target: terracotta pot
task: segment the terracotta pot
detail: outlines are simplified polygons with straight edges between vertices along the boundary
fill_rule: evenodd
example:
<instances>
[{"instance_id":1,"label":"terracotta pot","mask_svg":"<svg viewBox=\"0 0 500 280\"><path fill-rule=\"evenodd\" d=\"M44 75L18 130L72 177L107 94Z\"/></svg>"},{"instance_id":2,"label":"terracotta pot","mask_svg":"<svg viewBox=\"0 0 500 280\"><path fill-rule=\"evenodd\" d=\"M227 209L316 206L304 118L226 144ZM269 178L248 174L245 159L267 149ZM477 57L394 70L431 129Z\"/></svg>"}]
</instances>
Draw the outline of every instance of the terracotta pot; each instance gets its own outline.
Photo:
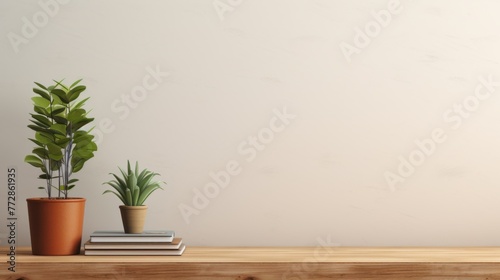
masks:
<instances>
[{"instance_id":1,"label":"terracotta pot","mask_svg":"<svg viewBox=\"0 0 500 280\"><path fill-rule=\"evenodd\" d=\"M80 253L84 215L86 198L80 198L59 199L37 198L28 198L27 200L32 252L35 255L74 255Z\"/></svg>"},{"instance_id":2,"label":"terracotta pot","mask_svg":"<svg viewBox=\"0 0 500 280\"><path fill-rule=\"evenodd\" d=\"M122 221L125 233L143 233L144 225L148 206L129 206L121 205L119 206L121 214Z\"/></svg>"}]
</instances>

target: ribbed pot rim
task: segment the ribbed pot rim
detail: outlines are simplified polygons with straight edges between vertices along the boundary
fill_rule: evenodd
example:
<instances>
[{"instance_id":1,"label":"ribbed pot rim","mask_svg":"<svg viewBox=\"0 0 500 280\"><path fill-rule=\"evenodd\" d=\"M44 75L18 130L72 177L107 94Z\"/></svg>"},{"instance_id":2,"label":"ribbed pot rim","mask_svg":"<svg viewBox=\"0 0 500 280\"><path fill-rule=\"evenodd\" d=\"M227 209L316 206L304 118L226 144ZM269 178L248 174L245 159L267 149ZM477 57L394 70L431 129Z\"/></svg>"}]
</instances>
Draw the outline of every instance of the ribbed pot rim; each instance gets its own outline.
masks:
<instances>
[{"instance_id":1,"label":"ribbed pot rim","mask_svg":"<svg viewBox=\"0 0 500 280\"><path fill-rule=\"evenodd\" d=\"M121 205L118 207L126 209L147 209L148 207L147 205L135 206Z\"/></svg>"},{"instance_id":2,"label":"ribbed pot rim","mask_svg":"<svg viewBox=\"0 0 500 280\"><path fill-rule=\"evenodd\" d=\"M34 203L62 203L79 202L86 201L86 198L77 197L63 198L53 198L41 197L38 197L34 198L27 198L26 201Z\"/></svg>"}]
</instances>

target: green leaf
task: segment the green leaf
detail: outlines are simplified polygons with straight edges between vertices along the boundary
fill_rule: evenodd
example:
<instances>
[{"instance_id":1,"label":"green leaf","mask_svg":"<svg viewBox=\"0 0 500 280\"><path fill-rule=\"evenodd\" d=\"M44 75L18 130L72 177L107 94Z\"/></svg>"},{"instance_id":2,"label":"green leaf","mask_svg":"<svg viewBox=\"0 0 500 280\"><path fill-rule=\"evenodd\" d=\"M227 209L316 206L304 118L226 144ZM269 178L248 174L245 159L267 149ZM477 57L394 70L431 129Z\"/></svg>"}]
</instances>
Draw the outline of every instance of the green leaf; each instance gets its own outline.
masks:
<instances>
[{"instance_id":1,"label":"green leaf","mask_svg":"<svg viewBox=\"0 0 500 280\"><path fill-rule=\"evenodd\" d=\"M36 107L47 108L51 105L50 100L48 100L42 97L36 96L34 97L31 98L31 99Z\"/></svg>"},{"instance_id":2,"label":"green leaf","mask_svg":"<svg viewBox=\"0 0 500 280\"><path fill-rule=\"evenodd\" d=\"M145 169L139 174L138 179L138 185L143 186L144 184L144 178L147 176L145 175L152 173L146 169ZM137 171L136 172L137 174Z\"/></svg>"},{"instance_id":3,"label":"green leaf","mask_svg":"<svg viewBox=\"0 0 500 280\"><path fill-rule=\"evenodd\" d=\"M52 80L57 84L53 87L56 88L58 87L56 86L58 86L62 87L66 92L68 89L68 87L61 83L65 80L63 79L60 81Z\"/></svg>"},{"instance_id":4,"label":"green leaf","mask_svg":"<svg viewBox=\"0 0 500 280\"><path fill-rule=\"evenodd\" d=\"M138 161L136 161L135 166L135 171L136 177L138 173L139 175L139 166ZM138 181L140 177L141 176L138 176Z\"/></svg>"},{"instance_id":5,"label":"green leaf","mask_svg":"<svg viewBox=\"0 0 500 280\"><path fill-rule=\"evenodd\" d=\"M81 147L85 146L91 143L93 143L92 141L94 137L93 135L88 134L84 133L75 133L73 136L73 141L76 146ZM81 130L80 132L82 132Z\"/></svg>"},{"instance_id":6,"label":"green leaf","mask_svg":"<svg viewBox=\"0 0 500 280\"><path fill-rule=\"evenodd\" d=\"M44 127L49 127L53 124L52 123L48 118L43 115L35 114L31 114L32 118L33 118L39 122L42 123Z\"/></svg>"},{"instance_id":7,"label":"green leaf","mask_svg":"<svg viewBox=\"0 0 500 280\"><path fill-rule=\"evenodd\" d=\"M57 139L53 142L60 147L66 147L68 145L71 140L70 138L64 137L60 138L62 137L57 137Z\"/></svg>"},{"instance_id":8,"label":"green leaf","mask_svg":"<svg viewBox=\"0 0 500 280\"><path fill-rule=\"evenodd\" d=\"M38 106L34 106L34 111L39 114L49 117L50 117L51 114L44 108Z\"/></svg>"},{"instance_id":9,"label":"green leaf","mask_svg":"<svg viewBox=\"0 0 500 280\"><path fill-rule=\"evenodd\" d=\"M112 193L114 194L121 200L124 205L128 205L124 197L117 193L111 190L107 190L102 193L104 194L108 193Z\"/></svg>"},{"instance_id":10,"label":"green leaf","mask_svg":"<svg viewBox=\"0 0 500 280\"><path fill-rule=\"evenodd\" d=\"M75 178L70 180L69 179L68 184L72 184L77 182L80 180Z\"/></svg>"},{"instance_id":11,"label":"green leaf","mask_svg":"<svg viewBox=\"0 0 500 280\"><path fill-rule=\"evenodd\" d=\"M73 150L73 157L76 158L81 159L83 160L92 158L94 156L92 152L92 151L87 150L83 149L77 149Z\"/></svg>"},{"instance_id":12,"label":"green leaf","mask_svg":"<svg viewBox=\"0 0 500 280\"><path fill-rule=\"evenodd\" d=\"M130 167L130 163L127 159L127 168L128 174L132 174L131 165Z\"/></svg>"},{"instance_id":13,"label":"green leaf","mask_svg":"<svg viewBox=\"0 0 500 280\"><path fill-rule=\"evenodd\" d=\"M46 174L42 174L37 177L40 179L45 179L45 180L53 178L50 176L51 175L44 173Z\"/></svg>"},{"instance_id":14,"label":"green leaf","mask_svg":"<svg viewBox=\"0 0 500 280\"><path fill-rule=\"evenodd\" d=\"M51 143L48 143L47 146L49 153L49 158L53 160L58 161L62 159L63 158L63 154L60 147L55 144Z\"/></svg>"},{"instance_id":15,"label":"green leaf","mask_svg":"<svg viewBox=\"0 0 500 280\"><path fill-rule=\"evenodd\" d=\"M48 151L46 149L42 148L37 148L33 149L32 153L36 155L41 159L48 159L49 155L48 156Z\"/></svg>"},{"instance_id":16,"label":"green leaf","mask_svg":"<svg viewBox=\"0 0 500 280\"><path fill-rule=\"evenodd\" d=\"M37 141L43 145L45 145L54 141L54 135L47 130L45 131L40 131L35 133L35 135L36 141Z\"/></svg>"},{"instance_id":17,"label":"green leaf","mask_svg":"<svg viewBox=\"0 0 500 280\"><path fill-rule=\"evenodd\" d=\"M133 206L134 205L133 203L131 191L130 189L126 189L125 193L125 197L126 203L125 205Z\"/></svg>"},{"instance_id":18,"label":"green leaf","mask_svg":"<svg viewBox=\"0 0 500 280\"><path fill-rule=\"evenodd\" d=\"M68 105L68 104L62 101L61 98L54 94L51 94L52 99L52 103L54 107L54 108L58 108L62 107L66 108Z\"/></svg>"},{"instance_id":19,"label":"green leaf","mask_svg":"<svg viewBox=\"0 0 500 280\"><path fill-rule=\"evenodd\" d=\"M143 205L148 197L152 194L151 193L155 191L155 190L162 189L159 185L159 182L158 184L154 184L149 186L142 190L142 192L138 200L139 205Z\"/></svg>"},{"instance_id":20,"label":"green leaf","mask_svg":"<svg viewBox=\"0 0 500 280\"><path fill-rule=\"evenodd\" d=\"M75 87L78 83L81 83L79 82L83 80L81 79L80 79L76 81L69 87L71 88Z\"/></svg>"},{"instance_id":21,"label":"green leaf","mask_svg":"<svg viewBox=\"0 0 500 280\"><path fill-rule=\"evenodd\" d=\"M44 128L36 125L28 125L29 128L37 132L42 132L47 133L51 131L49 130Z\"/></svg>"},{"instance_id":22,"label":"green leaf","mask_svg":"<svg viewBox=\"0 0 500 280\"><path fill-rule=\"evenodd\" d=\"M73 144L75 145L74 150L82 151L93 152L97 150L97 146L94 142L83 139L84 140L80 141L77 142L73 140Z\"/></svg>"},{"instance_id":23,"label":"green leaf","mask_svg":"<svg viewBox=\"0 0 500 280\"><path fill-rule=\"evenodd\" d=\"M80 109L90 97L88 97L78 102L77 104L73 106L73 109Z\"/></svg>"},{"instance_id":24,"label":"green leaf","mask_svg":"<svg viewBox=\"0 0 500 280\"><path fill-rule=\"evenodd\" d=\"M77 123L85 119L85 115L86 111L82 109L74 109L70 111L67 117L68 121L73 123Z\"/></svg>"},{"instance_id":25,"label":"green leaf","mask_svg":"<svg viewBox=\"0 0 500 280\"><path fill-rule=\"evenodd\" d=\"M125 191L127 185L124 179L123 179L112 173L110 173L117 181L120 186L124 186L123 187ZM124 174L124 178L128 178L125 176ZM119 170L123 172L121 169Z\"/></svg>"},{"instance_id":26,"label":"green leaf","mask_svg":"<svg viewBox=\"0 0 500 280\"><path fill-rule=\"evenodd\" d=\"M79 172L83 167L85 162L85 160L74 160L74 157L72 160L72 172L75 173Z\"/></svg>"},{"instance_id":27,"label":"green leaf","mask_svg":"<svg viewBox=\"0 0 500 280\"><path fill-rule=\"evenodd\" d=\"M54 105L56 106L53 106L52 110L52 114L54 115L58 115L64 112L65 112L66 108L65 106L58 105Z\"/></svg>"},{"instance_id":28,"label":"green leaf","mask_svg":"<svg viewBox=\"0 0 500 280\"><path fill-rule=\"evenodd\" d=\"M79 138L79 140L77 141L73 140L73 144L75 145L75 150L83 150L91 152L97 151L97 145L88 138Z\"/></svg>"},{"instance_id":29,"label":"green leaf","mask_svg":"<svg viewBox=\"0 0 500 280\"><path fill-rule=\"evenodd\" d=\"M29 138L29 140L36 144L37 146L42 147L44 146L44 144L37 140Z\"/></svg>"},{"instance_id":30,"label":"green leaf","mask_svg":"<svg viewBox=\"0 0 500 280\"><path fill-rule=\"evenodd\" d=\"M30 122L31 122L35 125L40 128L46 128L48 127L44 124L38 121L34 120L30 120Z\"/></svg>"},{"instance_id":31,"label":"green leaf","mask_svg":"<svg viewBox=\"0 0 500 280\"><path fill-rule=\"evenodd\" d=\"M125 196L125 194L126 186L122 185L119 185L119 183L117 181L114 180L104 183L109 185L113 188L118 192L120 196L124 198Z\"/></svg>"},{"instance_id":32,"label":"green leaf","mask_svg":"<svg viewBox=\"0 0 500 280\"><path fill-rule=\"evenodd\" d=\"M91 123L94 119L95 118L85 118L81 120L80 120L76 123L73 124L72 129L73 133L74 133L87 124Z\"/></svg>"},{"instance_id":33,"label":"green leaf","mask_svg":"<svg viewBox=\"0 0 500 280\"><path fill-rule=\"evenodd\" d=\"M61 161L50 159L49 158L50 163L51 171L58 171L61 166ZM55 178L57 178L56 176Z\"/></svg>"},{"instance_id":34,"label":"green leaf","mask_svg":"<svg viewBox=\"0 0 500 280\"><path fill-rule=\"evenodd\" d=\"M30 164L35 167L40 168L44 166L44 165L41 159L33 155L27 155L24 160L26 163Z\"/></svg>"},{"instance_id":35,"label":"green leaf","mask_svg":"<svg viewBox=\"0 0 500 280\"><path fill-rule=\"evenodd\" d=\"M51 99L49 93L47 93L47 89L43 90L37 88L33 88L33 92L34 92L39 95L43 98L50 101Z\"/></svg>"},{"instance_id":36,"label":"green leaf","mask_svg":"<svg viewBox=\"0 0 500 280\"><path fill-rule=\"evenodd\" d=\"M64 117L58 116L53 116L54 121L59 124L63 125L67 125L68 124L68 120Z\"/></svg>"},{"instance_id":37,"label":"green leaf","mask_svg":"<svg viewBox=\"0 0 500 280\"><path fill-rule=\"evenodd\" d=\"M135 175L131 172L128 174L127 183L129 189L133 189L137 184L137 179Z\"/></svg>"},{"instance_id":38,"label":"green leaf","mask_svg":"<svg viewBox=\"0 0 500 280\"><path fill-rule=\"evenodd\" d=\"M66 136L67 132L67 127L66 125L57 123L52 125L51 124L50 131L60 135Z\"/></svg>"},{"instance_id":39,"label":"green leaf","mask_svg":"<svg viewBox=\"0 0 500 280\"><path fill-rule=\"evenodd\" d=\"M45 90L45 91L49 91L50 90L43 85L39 83L35 82L34 82L37 86Z\"/></svg>"},{"instance_id":40,"label":"green leaf","mask_svg":"<svg viewBox=\"0 0 500 280\"><path fill-rule=\"evenodd\" d=\"M81 93L81 92L85 91L86 87L87 86L81 85L75 87L70 90L69 89L68 96L70 102L71 102L77 99Z\"/></svg>"},{"instance_id":41,"label":"green leaf","mask_svg":"<svg viewBox=\"0 0 500 280\"><path fill-rule=\"evenodd\" d=\"M157 175L159 175L158 173L146 172L146 174L142 179L141 183L141 187L143 187L143 188L148 186L153 178Z\"/></svg>"},{"instance_id":42,"label":"green leaf","mask_svg":"<svg viewBox=\"0 0 500 280\"><path fill-rule=\"evenodd\" d=\"M138 204L139 194L140 194L140 190L138 186L136 186L132 189L132 193L133 205L137 206L137 205L141 205L139 204Z\"/></svg>"},{"instance_id":43,"label":"green leaf","mask_svg":"<svg viewBox=\"0 0 500 280\"><path fill-rule=\"evenodd\" d=\"M70 100L65 91L59 88L54 88L51 92L51 93L56 95L56 96L60 98L60 99L63 103L68 104L70 103Z\"/></svg>"}]
</instances>

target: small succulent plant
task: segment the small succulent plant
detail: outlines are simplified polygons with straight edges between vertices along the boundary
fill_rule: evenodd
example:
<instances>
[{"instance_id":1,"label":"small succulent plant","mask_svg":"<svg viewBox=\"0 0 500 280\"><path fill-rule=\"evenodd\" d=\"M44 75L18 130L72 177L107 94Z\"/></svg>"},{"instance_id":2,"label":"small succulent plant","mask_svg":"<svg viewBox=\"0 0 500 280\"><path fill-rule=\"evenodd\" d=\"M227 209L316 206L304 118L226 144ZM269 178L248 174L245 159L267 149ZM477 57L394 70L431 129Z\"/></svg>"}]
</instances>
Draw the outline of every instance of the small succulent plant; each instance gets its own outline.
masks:
<instances>
[{"instance_id":1,"label":"small succulent plant","mask_svg":"<svg viewBox=\"0 0 500 280\"><path fill-rule=\"evenodd\" d=\"M127 161L127 169L126 173L122 168L118 167L121 173L121 177L113 173L109 173L116 179L103 183L112 187L115 190L107 190L102 193L113 193L127 206L143 206L146 200L155 190L162 189L161 184L165 182L159 181L153 181L154 177L160 174L145 169L139 172L139 166L136 161L135 169L132 169L129 161Z\"/></svg>"}]
</instances>

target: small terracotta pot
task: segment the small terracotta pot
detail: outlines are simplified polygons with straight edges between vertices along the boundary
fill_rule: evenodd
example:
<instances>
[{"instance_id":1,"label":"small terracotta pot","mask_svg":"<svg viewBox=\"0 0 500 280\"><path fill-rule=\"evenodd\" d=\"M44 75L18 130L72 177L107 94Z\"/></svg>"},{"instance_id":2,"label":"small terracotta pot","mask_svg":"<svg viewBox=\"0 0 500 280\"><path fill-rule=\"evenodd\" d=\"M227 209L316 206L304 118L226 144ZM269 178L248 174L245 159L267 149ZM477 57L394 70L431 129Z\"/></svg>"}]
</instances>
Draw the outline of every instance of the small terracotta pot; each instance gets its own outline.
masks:
<instances>
[{"instance_id":1,"label":"small terracotta pot","mask_svg":"<svg viewBox=\"0 0 500 280\"><path fill-rule=\"evenodd\" d=\"M147 212L147 206L131 206L121 205L119 206L121 214L122 221L125 233L141 233L143 232L145 220Z\"/></svg>"},{"instance_id":2,"label":"small terracotta pot","mask_svg":"<svg viewBox=\"0 0 500 280\"><path fill-rule=\"evenodd\" d=\"M35 255L74 255L80 253L85 206L86 198L53 199L45 198L28 198L27 200L32 253Z\"/></svg>"}]
</instances>

